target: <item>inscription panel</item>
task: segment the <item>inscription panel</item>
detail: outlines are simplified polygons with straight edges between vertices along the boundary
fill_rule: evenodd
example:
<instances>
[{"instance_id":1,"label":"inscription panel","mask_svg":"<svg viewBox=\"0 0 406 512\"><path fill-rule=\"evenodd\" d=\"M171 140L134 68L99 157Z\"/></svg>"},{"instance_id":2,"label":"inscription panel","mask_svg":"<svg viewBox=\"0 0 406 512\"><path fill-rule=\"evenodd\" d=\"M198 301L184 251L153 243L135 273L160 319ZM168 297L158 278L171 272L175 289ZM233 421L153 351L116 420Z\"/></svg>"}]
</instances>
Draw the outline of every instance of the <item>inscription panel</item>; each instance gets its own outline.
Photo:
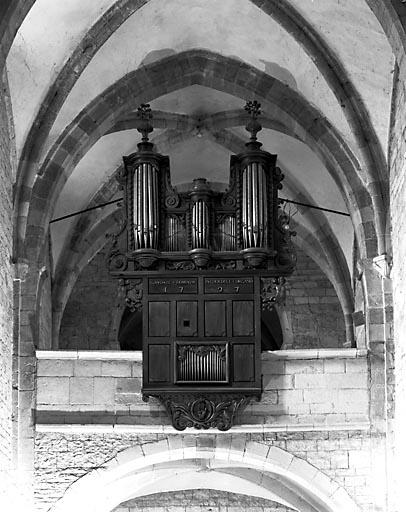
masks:
<instances>
[{"instance_id":1,"label":"inscription panel","mask_svg":"<svg viewBox=\"0 0 406 512\"><path fill-rule=\"evenodd\" d=\"M196 278L174 279L152 278L148 280L149 295L150 294L197 294L198 290L198 281Z\"/></svg>"},{"instance_id":2,"label":"inscription panel","mask_svg":"<svg viewBox=\"0 0 406 512\"><path fill-rule=\"evenodd\" d=\"M225 293L228 294L248 294L253 293L254 289L254 282L252 277L228 278L210 278L208 277L204 279L204 293L209 294Z\"/></svg>"}]
</instances>

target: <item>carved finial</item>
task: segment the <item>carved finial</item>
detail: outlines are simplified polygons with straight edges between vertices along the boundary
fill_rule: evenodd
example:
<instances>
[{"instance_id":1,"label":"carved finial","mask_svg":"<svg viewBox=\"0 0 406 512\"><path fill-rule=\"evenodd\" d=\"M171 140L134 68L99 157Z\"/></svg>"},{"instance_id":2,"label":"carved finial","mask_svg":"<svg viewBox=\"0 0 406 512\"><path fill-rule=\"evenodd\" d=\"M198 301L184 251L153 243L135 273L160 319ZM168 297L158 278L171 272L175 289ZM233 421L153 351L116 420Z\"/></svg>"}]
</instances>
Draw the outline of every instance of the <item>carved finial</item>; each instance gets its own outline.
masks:
<instances>
[{"instance_id":1,"label":"carved finial","mask_svg":"<svg viewBox=\"0 0 406 512\"><path fill-rule=\"evenodd\" d=\"M261 104L255 100L253 101L247 101L247 102L244 108L251 116L255 121L261 113L261 109L260 111Z\"/></svg>"},{"instance_id":2,"label":"carved finial","mask_svg":"<svg viewBox=\"0 0 406 512\"><path fill-rule=\"evenodd\" d=\"M260 111L261 104L255 100L253 101L247 101L247 102L244 108L250 116L250 120L246 126L246 130L251 133L250 143L257 143L257 139L256 135L262 128L261 124L257 120L261 113L261 109Z\"/></svg>"},{"instance_id":3,"label":"carved finial","mask_svg":"<svg viewBox=\"0 0 406 512\"><path fill-rule=\"evenodd\" d=\"M149 104L141 104L137 110L137 116L139 120L137 131L142 134L142 142L148 142L149 139L147 135L153 131L153 127L151 122L152 118L152 112Z\"/></svg>"}]
</instances>

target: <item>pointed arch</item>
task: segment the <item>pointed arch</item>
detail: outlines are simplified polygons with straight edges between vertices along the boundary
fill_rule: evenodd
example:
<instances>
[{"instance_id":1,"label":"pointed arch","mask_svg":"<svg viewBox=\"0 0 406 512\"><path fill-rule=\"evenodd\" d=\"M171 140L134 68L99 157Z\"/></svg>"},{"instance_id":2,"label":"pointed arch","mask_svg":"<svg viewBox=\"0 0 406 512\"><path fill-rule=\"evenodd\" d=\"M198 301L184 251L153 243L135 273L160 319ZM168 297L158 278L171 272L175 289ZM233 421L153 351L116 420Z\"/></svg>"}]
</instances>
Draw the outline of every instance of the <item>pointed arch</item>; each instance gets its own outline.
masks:
<instances>
[{"instance_id":1,"label":"pointed arch","mask_svg":"<svg viewBox=\"0 0 406 512\"><path fill-rule=\"evenodd\" d=\"M24 239L30 239L34 254L45 234L58 196L65 182L80 159L98 139L112 127L118 117L141 102L146 102L170 91L177 90L192 84L207 85L215 89L233 94L243 99L254 90L258 99L273 112L278 110L280 119L291 118L322 148L328 153L328 157L334 164L334 169L330 168L333 177L344 191L353 216L362 218L362 208L367 205L372 206L370 195L360 180L354 158L341 137L325 118L299 94L277 80L240 61L203 50L192 50L171 56L128 74L92 102L74 121L59 138L38 173L31 196ZM371 234L363 235L363 220L359 225L355 222L355 228L360 235L360 250L371 256L377 253L377 239L373 224ZM24 225L20 225L19 232L25 232Z\"/></svg>"}]
</instances>

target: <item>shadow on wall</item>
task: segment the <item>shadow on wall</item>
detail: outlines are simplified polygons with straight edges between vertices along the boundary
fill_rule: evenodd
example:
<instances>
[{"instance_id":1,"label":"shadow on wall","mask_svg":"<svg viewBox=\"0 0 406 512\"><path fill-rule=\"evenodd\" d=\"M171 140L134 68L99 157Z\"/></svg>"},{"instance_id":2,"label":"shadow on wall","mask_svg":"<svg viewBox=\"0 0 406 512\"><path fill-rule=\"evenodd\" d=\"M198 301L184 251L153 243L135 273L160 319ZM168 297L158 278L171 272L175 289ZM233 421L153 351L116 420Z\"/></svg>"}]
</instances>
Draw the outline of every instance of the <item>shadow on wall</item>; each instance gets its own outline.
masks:
<instances>
[{"instance_id":1,"label":"shadow on wall","mask_svg":"<svg viewBox=\"0 0 406 512\"><path fill-rule=\"evenodd\" d=\"M262 59L258 60L264 64L264 72L284 83L292 89L297 91L297 84L293 75L285 68L274 62L267 61ZM140 64L140 67L148 65L152 63L168 57L177 53L174 49L168 48L163 48L165 49L154 50L146 54ZM228 57L239 61L244 62L238 55L229 55Z\"/></svg>"},{"instance_id":2,"label":"shadow on wall","mask_svg":"<svg viewBox=\"0 0 406 512\"><path fill-rule=\"evenodd\" d=\"M258 59L264 64L264 70L268 75L272 76L277 79L289 86L292 90L297 90L297 85L296 81L294 77L288 70L274 62L270 62L262 59Z\"/></svg>"},{"instance_id":3,"label":"shadow on wall","mask_svg":"<svg viewBox=\"0 0 406 512\"><path fill-rule=\"evenodd\" d=\"M168 48L158 50L154 50L148 53L140 63L140 67L142 66L146 66L154 62L170 56L176 54L175 50Z\"/></svg>"}]
</instances>

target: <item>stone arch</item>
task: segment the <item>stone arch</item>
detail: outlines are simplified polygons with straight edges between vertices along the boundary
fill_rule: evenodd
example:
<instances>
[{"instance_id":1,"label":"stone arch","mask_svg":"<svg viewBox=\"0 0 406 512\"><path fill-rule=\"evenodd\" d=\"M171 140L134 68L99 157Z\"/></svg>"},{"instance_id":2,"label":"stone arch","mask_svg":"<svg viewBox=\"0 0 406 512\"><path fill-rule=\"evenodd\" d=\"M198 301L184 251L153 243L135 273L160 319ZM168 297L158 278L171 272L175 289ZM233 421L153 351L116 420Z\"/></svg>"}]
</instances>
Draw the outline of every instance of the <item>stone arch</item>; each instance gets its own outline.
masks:
<instances>
[{"instance_id":1,"label":"stone arch","mask_svg":"<svg viewBox=\"0 0 406 512\"><path fill-rule=\"evenodd\" d=\"M66 302L77 278L88 258L80 258L83 252L88 253L89 239L94 241L99 250L102 242L95 237L92 226L100 222L101 214L95 211L83 213L72 227L65 247L62 252L63 258L58 264L55 275L53 296L54 302L54 340L58 339L59 328ZM316 244L319 253L323 253L329 264L324 263L321 267L333 284L337 292L343 309L346 326L346 339L351 346L354 342L352 316L353 310L353 302L350 277L345 258L332 230L323 214L319 212L315 213L311 210L305 210L304 215L308 218L316 236L312 244L308 244L305 248ZM120 165L115 171L110 179L95 195L87 207L91 207L101 202L110 200L118 190L118 184L115 178L121 167ZM190 137L190 131L185 134L175 130L167 129L155 140L165 151L170 144L173 131L176 141ZM232 140L215 139L215 143L220 143L232 151L237 152L243 147L244 142L236 137ZM312 203L311 199L302 188L297 180L293 180L292 185L302 202ZM114 224L106 219L102 222L106 229L114 230ZM176 122L177 116L167 116L167 123ZM74 232L75 241L73 246L70 238ZM182 116L182 122L187 122L187 116ZM292 176L287 176L287 183L292 180ZM104 236L99 227L97 233ZM115 213L115 221L119 217ZM158 118L158 123L162 122Z\"/></svg>"},{"instance_id":2,"label":"stone arch","mask_svg":"<svg viewBox=\"0 0 406 512\"><path fill-rule=\"evenodd\" d=\"M36 330L34 338L35 342L37 348L43 350L50 349L52 344L51 339L51 329L49 329L50 325L45 327L48 327L49 332L46 340L42 339L42 331L45 329L41 329L42 325L45 323L42 317L44 313L43 302L45 295L51 292L46 290L46 286L47 280L49 283L49 290L50 288L50 275L49 271L46 267L42 267L39 273L38 284L36 295L36 307L35 311L36 325Z\"/></svg>"},{"instance_id":3,"label":"stone arch","mask_svg":"<svg viewBox=\"0 0 406 512\"><path fill-rule=\"evenodd\" d=\"M52 321L52 331L53 349L58 348L59 331L65 307L70 294L82 270L86 265L106 244L106 234L110 232L114 232L117 226L123 220L120 211L114 211L108 216L98 220L90 231L86 232L84 236L80 241L80 247L77 251L73 250L70 259L66 261L66 266L64 271L56 275L55 286L52 297L52 306L53 310Z\"/></svg>"},{"instance_id":4,"label":"stone arch","mask_svg":"<svg viewBox=\"0 0 406 512\"><path fill-rule=\"evenodd\" d=\"M384 252L384 222L380 217L386 214L381 202L387 195L387 182L384 174L385 160L383 153L363 102L358 92L353 85L345 70L332 51L315 30L289 3L281 0L270 0L266 3L255 0L249 0L268 15L273 17L287 32L291 34L317 65L339 102L345 106L343 111L354 133L365 161L368 177L368 185L376 213L375 218L378 235L379 253ZM79 77L87 65L111 34L115 30L149 0L119 0L96 22L73 52L50 88L36 119L32 126L23 149L16 196L25 187L30 188L44 143L63 103ZM19 207L24 208L23 203ZM17 246L19 241L15 239Z\"/></svg>"},{"instance_id":5,"label":"stone arch","mask_svg":"<svg viewBox=\"0 0 406 512\"><path fill-rule=\"evenodd\" d=\"M106 233L115 231L121 218L119 210L114 212L98 220L91 229L82 233L82 236L78 238L69 258L65 259L64 270L55 274L55 286L53 296L53 337L54 349L58 348L59 332L64 310L70 295L78 277L86 265L106 243ZM331 282L337 294L343 312L346 329L346 340L350 346L354 342L352 317L353 309L353 303L345 285L342 281L340 270L334 265L329 264L324 248L318 239L303 226L294 223L293 228L298 232L294 243L309 255ZM283 307L278 312L285 340L292 340L292 335L291 327L287 315L283 315ZM118 309L115 313L117 322L121 319ZM85 216L94 215L92 211L83 215Z\"/></svg>"},{"instance_id":6,"label":"stone arch","mask_svg":"<svg viewBox=\"0 0 406 512\"><path fill-rule=\"evenodd\" d=\"M358 203L359 195L371 199L369 193L359 181L359 176L340 165L343 160L347 162L349 150L331 125L315 108L310 105L297 93L290 90L275 79L241 62L202 50L193 50L175 55L129 74L91 103L65 131L55 145L38 174L31 198L25 238L30 238L35 247L34 239L43 237L57 197L64 183L83 154L94 144L101 134L109 130L117 117L140 101L148 101L152 98L194 83L210 86L221 91L229 92L241 98L245 97L252 89L256 89L258 99L276 109L276 102L280 104L282 118L290 115L312 137L322 145L331 145L330 158L337 163L335 169L341 176L333 175L341 184L345 183L346 193ZM366 240L366 251L374 256L378 250L376 236L372 225L373 237ZM351 209L355 215L354 210L362 215L361 204ZM237 74L236 81L226 78L231 73ZM142 86L145 81L150 85L149 89ZM21 226L21 233L25 228Z\"/></svg>"},{"instance_id":7,"label":"stone arch","mask_svg":"<svg viewBox=\"0 0 406 512\"><path fill-rule=\"evenodd\" d=\"M359 512L359 508L344 489L314 466L292 454L275 446L270 446L235 436L219 435L215 436L185 436L175 435L168 438L125 450L101 467L88 473L73 484L50 510L52 512L62 512L74 510L78 512L109 512L122 502L135 496L149 494L149 484L153 483L154 490L164 489L165 480L176 472L186 475L188 466L195 461L199 461L200 478L202 467L209 473L213 471L219 486L226 480L225 485L234 484L233 489L239 489L235 485L242 482L253 484L272 493L282 502L306 512ZM214 487L213 478L209 478L208 488ZM181 487L183 479L178 478Z\"/></svg>"},{"instance_id":8,"label":"stone arch","mask_svg":"<svg viewBox=\"0 0 406 512\"><path fill-rule=\"evenodd\" d=\"M3 0L2 2L0 16L0 74L15 36L28 13L34 4L36 0Z\"/></svg>"},{"instance_id":9,"label":"stone arch","mask_svg":"<svg viewBox=\"0 0 406 512\"><path fill-rule=\"evenodd\" d=\"M348 209L352 213L351 217L361 254L365 252L364 248L367 244L367 240L363 231L363 226L368 230L373 227L365 216L364 220L360 211L353 211L347 194L355 199L364 208L372 208L372 204L368 199L360 180L357 187L348 192L349 184L344 185L339 182L335 171L331 162L334 160L333 147L321 147L320 142L313 139L290 118L284 119L283 123L276 116L272 117L267 113L261 117L261 126L283 133L299 140L306 145L318 156L330 173L341 192ZM200 120L202 127L213 141L235 152L239 152L244 143L241 139L227 130L236 126L244 126L246 122L245 116L239 111L228 111L207 116ZM170 113L154 112L153 125L158 128L167 128L153 141L159 145L159 150L164 153L173 141L176 143L189 137L196 124L196 120L189 116ZM110 133L121 130L136 128L136 119L133 115L129 115L115 124L109 132ZM356 162L349 159L339 158L339 165L343 168L347 169L346 173L353 174L358 171Z\"/></svg>"},{"instance_id":10,"label":"stone arch","mask_svg":"<svg viewBox=\"0 0 406 512\"><path fill-rule=\"evenodd\" d=\"M283 335L283 343L280 350L284 350L293 346L293 333L292 324L284 305L275 305L275 309L278 315Z\"/></svg>"},{"instance_id":11,"label":"stone arch","mask_svg":"<svg viewBox=\"0 0 406 512\"><path fill-rule=\"evenodd\" d=\"M364 0L372 11L381 25L384 32L391 46L396 59L399 64L404 60L406 51L406 33L405 8L401 1L397 0Z\"/></svg>"}]
</instances>

